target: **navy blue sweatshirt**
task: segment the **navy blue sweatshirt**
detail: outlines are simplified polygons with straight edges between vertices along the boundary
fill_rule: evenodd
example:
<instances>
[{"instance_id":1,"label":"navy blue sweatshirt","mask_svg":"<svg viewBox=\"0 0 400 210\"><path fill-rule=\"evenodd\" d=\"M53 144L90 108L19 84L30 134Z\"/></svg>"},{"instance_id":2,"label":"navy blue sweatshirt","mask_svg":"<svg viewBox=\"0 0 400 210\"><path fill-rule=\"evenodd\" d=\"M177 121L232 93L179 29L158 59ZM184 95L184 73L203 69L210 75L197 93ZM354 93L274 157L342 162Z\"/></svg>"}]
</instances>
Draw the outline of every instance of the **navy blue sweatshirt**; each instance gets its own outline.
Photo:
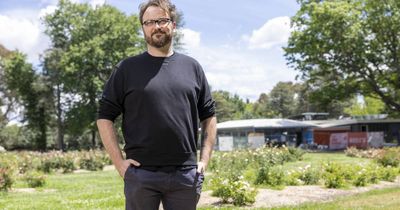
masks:
<instances>
[{"instance_id":1,"label":"navy blue sweatshirt","mask_svg":"<svg viewBox=\"0 0 400 210\"><path fill-rule=\"evenodd\" d=\"M136 160L144 166L166 166L170 165L183 166L197 164L196 151L197 153L198 130L199 122L215 115L215 103L211 96L207 81L200 64L192 58L175 52L171 57L154 57L146 52L139 55L125 59L118 64L106 84L101 98L98 114L98 119L107 119L113 121L122 113L123 117L122 127L125 143L124 149L128 158Z\"/></svg>"}]
</instances>

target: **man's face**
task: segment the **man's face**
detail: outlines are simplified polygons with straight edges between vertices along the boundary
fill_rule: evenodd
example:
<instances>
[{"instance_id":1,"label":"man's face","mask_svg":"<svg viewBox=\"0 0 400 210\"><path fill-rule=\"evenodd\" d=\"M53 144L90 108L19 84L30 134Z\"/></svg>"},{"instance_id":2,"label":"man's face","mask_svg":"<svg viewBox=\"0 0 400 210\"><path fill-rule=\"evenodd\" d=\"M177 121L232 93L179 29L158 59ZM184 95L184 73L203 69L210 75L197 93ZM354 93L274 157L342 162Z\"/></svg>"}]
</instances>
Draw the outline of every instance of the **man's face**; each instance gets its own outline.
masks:
<instances>
[{"instance_id":1,"label":"man's face","mask_svg":"<svg viewBox=\"0 0 400 210\"><path fill-rule=\"evenodd\" d=\"M143 30L146 42L150 45L156 48L161 48L171 43L173 34L173 31L176 27L174 22L170 21L170 18L167 12L158 7L151 6L146 9L143 15Z\"/></svg>"}]
</instances>

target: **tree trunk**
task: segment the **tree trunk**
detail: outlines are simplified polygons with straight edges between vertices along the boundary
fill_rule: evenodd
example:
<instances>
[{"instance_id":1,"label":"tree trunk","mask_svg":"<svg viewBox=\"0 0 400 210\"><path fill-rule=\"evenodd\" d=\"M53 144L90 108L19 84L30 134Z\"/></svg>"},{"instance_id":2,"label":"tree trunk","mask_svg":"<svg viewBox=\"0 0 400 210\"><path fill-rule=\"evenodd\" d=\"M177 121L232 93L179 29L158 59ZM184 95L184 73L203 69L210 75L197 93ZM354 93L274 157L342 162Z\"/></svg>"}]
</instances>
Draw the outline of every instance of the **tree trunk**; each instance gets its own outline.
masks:
<instances>
[{"instance_id":1,"label":"tree trunk","mask_svg":"<svg viewBox=\"0 0 400 210\"><path fill-rule=\"evenodd\" d=\"M57 139L58 149L62 151L65 151L64 144L64 129L62 117L61 99L61 95L60 86L61 85L57 84L57 122L57 128L58 132Z\"/></svg>"}]
</instances>

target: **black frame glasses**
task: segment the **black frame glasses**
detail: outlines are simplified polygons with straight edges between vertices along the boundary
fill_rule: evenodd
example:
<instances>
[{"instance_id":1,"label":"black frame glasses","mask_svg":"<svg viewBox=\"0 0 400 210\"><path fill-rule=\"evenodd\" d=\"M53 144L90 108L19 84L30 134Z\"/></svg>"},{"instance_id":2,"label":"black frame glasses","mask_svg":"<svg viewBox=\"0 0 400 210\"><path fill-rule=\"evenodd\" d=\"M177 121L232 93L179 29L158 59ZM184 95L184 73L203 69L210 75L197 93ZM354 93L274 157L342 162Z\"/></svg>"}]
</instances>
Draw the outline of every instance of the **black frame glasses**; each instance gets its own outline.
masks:
<instances>
[{"instance_id":1,"label":"black frame glasses","mask_svg":"<svg viewBox=\"0 0 400 210\"><path fill-rule=\"evenodd\" d=\"M171 19L167 18L160 18L156 20L149 20L143 21L142 25L146 26L147 27L153 27L157 25L160 27L166 27L171 21Z\"/></svg>"}]
</instances>

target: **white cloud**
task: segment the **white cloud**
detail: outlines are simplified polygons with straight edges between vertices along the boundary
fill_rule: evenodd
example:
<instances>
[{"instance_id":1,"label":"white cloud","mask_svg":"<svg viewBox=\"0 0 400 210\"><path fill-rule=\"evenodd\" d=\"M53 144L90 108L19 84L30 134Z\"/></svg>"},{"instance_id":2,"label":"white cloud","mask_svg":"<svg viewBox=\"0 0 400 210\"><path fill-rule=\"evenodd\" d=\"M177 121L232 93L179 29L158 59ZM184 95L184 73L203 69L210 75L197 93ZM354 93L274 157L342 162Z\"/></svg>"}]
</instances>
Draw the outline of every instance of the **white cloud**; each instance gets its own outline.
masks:
<instances>
[{"instance_id":1,"label":"white cloud","mask_svg":"<svg viewBox=\"0 0 400 210\"><path fill-rule=\"evenodd\" d=\"M48 5L40 10L17 10L3 11L3 14L0 14L0 43L4 45L7 49L13 50L17 49L22 52L28 54L28 61L36 65L39 64L39 55L43 53L50 45L50 40L44 33L44 26L41 21L44 16L52 13L57 9L56 5L58 1L54 0L41 0L41 3ZM105 0L71 0L75 3L89 3L93 8L105 4Z\"/></svg>"},{"instance_id":2,"label":"white cloud","mask_svg":"<svg viewBox=\"0 0 400 210\"><path fill-rule=\"evenodd\" d=\"M46 16L47 15L54 13L57 8L57 6L55 5L48 5L48 6L44 8L39 11L39 18L42 18Z\"/></svg>"},{"instance_id":3,"label":"white cloud","mask_svg":"<svg viewBox=\"0 0 400 210\"><path fill-rule=\"evenodd\" d=\"M192 30L190 29L181 29L181 31L183 34L182 42L183 42L186 48L188 48L199 47L201 39L200 33Z\"/></svg>"},{"instance_id":4,"label":"white cloud","mask_svg":"<svg viewBox=\"0 0 400 210\"><path fill-rule=\"evenodd\" d=\"M269 49L274 46L286 43L290 34L290 18L286 16L282 17L278 17L267 21L260 29L254 30L250 36L248 35L243 36L243 39L248 42L248 47L251 49Z\"/></svg>"},{"instance_id":5,"label":"white cloud","mask_svg":"<svg viewBox=\"0 0 400 210\"><path fill-rule=\"evenodd\" d=\"M202 65L207 77L209 83L213 90L225 90L238 95L244 99L248 98L252 101L256 101L261 93L267 93L275 86L278 81L294 81L296 73L287 67L282 54L284 53L279 49L273 49L254 52L239 44L234 46L221 43L221 46L206 46L199 40L196 45L186 46L185 47L188 54L198 60ZM189 29L194 35L199 33Z\"/></svg>"},{"instance_id":6,"label":"white cloud","mask_svg":"<svg viewBox=\"0 0 400 210\"><path fill-rule=\"evenodd\" d=\"M0 34L0 42L7 48L11 50L17 49L23 52L28 54L29 59L32 60L37 59L37 55L39 52L37 48L40 44L39 41L41 41L41 32L39 24L37 20L33 20L26 18L17 18L4 15L0 15L0 31L3 31Z\"/></svg>"}]
</instances>

